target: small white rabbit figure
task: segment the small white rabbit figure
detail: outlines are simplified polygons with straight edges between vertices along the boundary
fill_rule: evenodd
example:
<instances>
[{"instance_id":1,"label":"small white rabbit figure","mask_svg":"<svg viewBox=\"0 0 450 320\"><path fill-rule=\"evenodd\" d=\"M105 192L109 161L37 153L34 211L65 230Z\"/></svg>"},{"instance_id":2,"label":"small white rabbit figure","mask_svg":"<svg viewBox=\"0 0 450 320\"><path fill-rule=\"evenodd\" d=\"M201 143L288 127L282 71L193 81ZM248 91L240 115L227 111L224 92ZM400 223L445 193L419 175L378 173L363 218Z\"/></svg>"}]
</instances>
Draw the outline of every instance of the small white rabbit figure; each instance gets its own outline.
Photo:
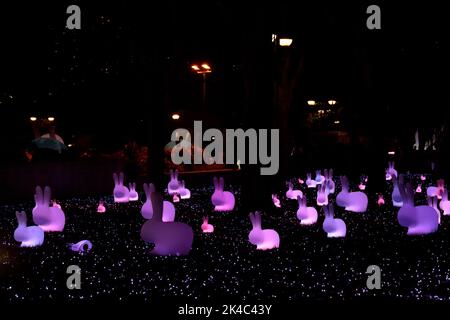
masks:
<instances>
[{"instance_id":1,"label":"small white rabbit figure","mask_svg":"<svg viewBox=\"0 0 450 320\"><path fill-rule=\"evenodd\" d=\"M106 207L105 209L104 203L103 201L99 201L99 203L97 209L97 213L105 213L106 211Z\"/></svg>"},{"instance_id":2,"label":"small white rabbit figure","mask_svg":"<svg viewBox=\"0 0 450 320\"><path fill-rule=\"evenodd\" d=\"M180 193L179 191L180 187L180 183L178 179L178 170L172 171L174 170L170 170L170 180L167 187L169 195L173 195L175 193Z\"/></svg>"},{"instance_id":3,"label":"small white rabbit figure","mask_svg":"<svg viewBox=\"0 0 450 320\"><path fill-rule=\"evenodd\" d=\"M280 208L281 206L280 200L279 200L277 195L276 194L272 194L272 198L273 204L276 206L274 207Z\"/></svg>"},{"instance_id":4,"label":"small white rabbit figure","mask_svg":"<svg viewBox=\"0 0 450 320\"><path fill-rule=\"evenodd\" d=\"M256 250L269 250L275 248L279 248L280 239L278 234L275 230L271 229L267 229L261 230L261 215L259 211L254 213L250 213L250 219L252 223L252 229L249 234L249 242L252 244L257 246Z\"/></svg>"},{"instance_id":5,"label":"small white rabbit figure","mask_svg":"<svg viewBox=\"0 0 450 320\"><path fill-rule=\"evenodd\" d=\"M314 180L316 183L316 185L321 185L325 181L325 177L321 174L321 170L316 170L316 175Z\"/></svg>"},{"instance_id":6,"label":"small white rabbit figure","mask_svg":"<svg viewBox=\"0 0 450 320\"><path fill-rule=\"evenodd\" d=\"M328 205L328 196L327 189L325 183L317 187L317 199L316 201L318 206L324 206Z\"/></svg>"},{"instance_id":7,"label":"small white rabbit figure","mask_svg":"<svg viewBox=\"0 0 450 320\"><path fill-rule=\"evenodd\" d=\"M181 199L189 199L191 197L191 193L190 190L185 187L185 181L183 180L180 185L179 192L179 196L180 194Z\"/></svg>"},{"instance_id":8,"label":"small white rabbit figure","mask_svg":"<svg viewBox=\"0 0 450 320\"><path fill-rule=\"evenodd\" d=\"M398 176L397 172L394 167L394 162L392 161L393 162L388 162L388 169L386 171L386 179L387 181L391 180L393 176L397 177Z\"/></svg>"},{"instance_id":9,"label":"small white rabbit figure","mask_svg":"<svg viewBox=\"0 0 450 320\"><path fill-rule=\"evenodd\" d=\"M311 178L311 173L307 173L307 175L306 184L308 188L315 188L317 184L317 182Z\"/></svg>"},{"instance_id":10,"label":"small white rabbit figure","mask_svg":"<svg viewBox=\"0 0 450 320\"><path fill-rule=\"evenodd\" d=\"M129 201L129 192L128 188L124 186L124 175L122 172L118 175L114 172L113 177L115 185L113 192L114 200L117 203L125 203Z\"/></svg>"},{"instance_id":11,"label":"small white rabbit figure","mask_svg":"<svg viewBox=\"0 0 450 320\"><path fill-rule=\"evenodd\" d=\"M450 202L448 198L448 190L446 189L444 189L444 191L442 195L442 199L440 202L439 206L442 211L443 209L443 214L446 215L450 215Z\"/></svg>"},{"instance_id":12,"label":"small white rabbit figure","mask_svg":"<svg viewBox=\"0 0 450 320\"><path fill-rule=\"evenodd\" d=\"M208 217L206 216L204 217L203 218L203 222L201 226L202 232L205 233L213 233L214 231L214 226L208 223Z\"/></svg>"},{"instance_id":13,"label":"small white rabbit figure","mask_svg":"<svg viewBox=\"0 0 450 320\"><path fill-rule=\"evenodd\" d=\"M348 180L345 176L341 176L341 182L342 188L341 192L337 195L336 200L337 205L343 207L348 211L361 213L366 211L367 209L368 200L367 195L362 192L349 192L349 184Z\"/></svg>"},{"instance_id":14,"label":"small white rabbit figure","mask_svg":"<svg viewBox=\"0 0 450 320\"><path fill-rule=\"evenodd\" d=\"M297 212L297 217L300 221L301 226L302 225L311 225L316 223L317 221L318 215L317 210L313 207L307 207L307 203L306 196L300 197L299 195L298 200L298 202L299 206Z\"/></svg>"},{"instance_id":15,"label":"small white rabbit figure","mask_svg":"<svg viewBox=\"0 0 450 320\"><path fill-rule=\"evenodd\" d=\"M139 200L139 196L137 192L136 191L136 183L129 183L129 201L137 201Z\"/></svg>"},{"instance_id":16,"label":"small white rabbit figure","mask_svg":"<svg viewBox=\"0 0 450 320\"><path fill-rule=\"evenodd\" d=\"M235 199L234 195L230 192L224 190L224 180L221 176L219 180L215 176L213 179L215 190L211 197L211 203L215 206L214 210L220 212L233 210L235 205Z\"/></svg>"},{"instance_id":17,"label":"small white rabbit figure","mask_svg":"<svg viewBox=\"0 0 450 320\"><path fill-rule=\"evenodd\" d=\"M145 242L155 244L154 248L150 253L157 255L188 255L192 247L194 233L191 227L185 223L177 222L163 222L163 196L155 191L150 194L151 203L153 210L153 215L151 219L146 222L141 229L141 237Z\"/></svg>"},{"instance_id":18,"label":"small white rabbit figure","mask_svg":"<svg viewBox=\"0 0 450 320\"><path fill-rule=\"evenodd\" d=\"M300 197L303 195L302 191L298 190L293 190L293 186L292 182L288 181L287 183L288 189L286 192L286 196L287 198L292 200L296 200L299 195Z\"/></svg>"},{"instance_id":19,"label":"small white rabbit figure","mask_svg":"<svg viewBox=\"0 0 450 320\"><path fill-rule=\"evenodd\" d=\"M437 179L437 186L431 186L427 188L427 196L430 197L437 197L438 199L442 199L442 195L444 191L444 184L445 184L443 179L439 179L438 181Z\"/></svg>"},{"instance_id":20,"label":"small white rabbit figure","mask_svg":"<svg viewBox=\"0 0 450 320\"><path fill-rule=\"evenodd\" d=\"M27 219L25 211L19 212L16 211L16 217L18 222L18 226L14 232L14 238L17 242L21 242L21 247L34 247L42 245L44 241L44 230L38 226L31 226L27 227Z\"/></svg>"},{"instance_id":21,"label":"small white rabbit figure","mask_svg":"<svg viewBox=\"0 0 450 320\"><path fill-rule=\"evenodd\" d=\"M35 200L36 204L32 211L33 219L34 223L40 227L46 232L58 232L63 231L65 224L65 216L64 211L56 207L49 207L51 196L51 190L47 185L45 188L43 193L41 186L36 187Z\"/></svg>"},{"instance_id":22,"label":"small white rabbit figure","mask_svg":"<svg viewBox=\"0 0 450 320\"><path fill-rule=\"evenodd\" d=\"M345 237L346 235L346 231L347 231L345 222L341 219L335 219L334 216L334 209L332 204L327 205L329 206L324 206L325 218L323 224L323 230L327 233L327 237L330 238L334 238Z\"/></svg>"},{"instance_id":23,"label":"small white rabbit figure","mask_svg":"<svg viewBox=\"0 0 450 320\"><path fill-rule=\"evenodd\" d=\"M152 219L154 212L152 205L151 196L155 192L155 188L152 183L148 184L144 183L143 187L146 197L146 201L143 205L141 209L141 215L146 219ZM171 202L167 201L163 201L163 207L162 222L170 222L174 221L175 217L175 207Z\"/></svg>"},{"instance_id":24,"label":"small white rabbit figure","mask_svg":"<svg viewBox=\"0 0 450 320\"><path fill-rule=\"evenodd\" d=\"M334 194L335 190L335 183L333 180L333 169L329 169L329 171L325 170L324 173L325 179L325 183L327 190L328 194Z\"/></svg>"},{"instance_id":25,"label":"small white rabbit figure","mask_svg":"<svg viewBox=\"0 0 450 320\"><path fill-rule=\"evenodd\" d=\"M399 180L398 182L396 176L392 176L393 187L392 196L392 200L393 206L397 207L401 207L403 204L402 197L399 188L399 184L402 185L403 185L403 175L400 175Z\"/></svg>"}]
</instances>

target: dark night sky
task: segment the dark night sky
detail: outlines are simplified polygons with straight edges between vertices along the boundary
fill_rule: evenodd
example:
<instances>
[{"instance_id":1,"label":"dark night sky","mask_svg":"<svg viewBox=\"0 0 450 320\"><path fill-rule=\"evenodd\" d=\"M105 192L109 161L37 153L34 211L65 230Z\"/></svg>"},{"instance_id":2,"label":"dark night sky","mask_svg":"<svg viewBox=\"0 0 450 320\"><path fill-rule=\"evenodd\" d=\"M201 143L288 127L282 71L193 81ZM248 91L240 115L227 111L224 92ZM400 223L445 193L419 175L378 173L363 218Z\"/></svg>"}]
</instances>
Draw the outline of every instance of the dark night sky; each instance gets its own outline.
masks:
<instances>
[{"instance_id":1,"label":"dark night sky","mask_svg":"<svg viewBox=\"0 0 450 320\"><path fill-rule=\"evenodd\" d=\"M56 115L59 125L65 134L89 132L107 136L120 124L126 134L139 134L140 108L156 108L158 104L146 105L144 96L156 88L147 88L145 68L160 63L167 67L167 74L161 77L161 81L167 81L170 108L174 110L198 110L200 102L201 79L189 71L190 63L206 59L214 66L214 72L208 80L209 104L217 115L233 121L240 119L243 102L243 71L246 67L244 56L252 37L266 37L269 43L271 32L292 34L294 38L294 49L304 53L305 69L297 90L297 105L306 97L336 97L364 113L364 108L376 108L382 116L393 117L401 122L404 117L415 126L417 122L432 123L448 110L447 77L449 73L449 39L446 12L443 7L430 2L415 6L409 3L379 3L382 9L382 31L368 31L365 27L365 9L369 3L328 3L314 1L310 4L278 1L263 4L258 2L242 4L242 1L168 1L158 5L153 1L145 6L142 2L119 1L114 4L104 1L63 1L52 5L43 3L0 5L0 38L2 42L0 58L0 114L3 120L1 131L2 135L26 138L30 133L26 120L31 114ZM82 31L65 30L66 7L70 4L80 4L82 11ZM101 132L96 131L99 122L103 125ZM272 77L268 62L267 78Z\"/></svg>"}]
</instances>

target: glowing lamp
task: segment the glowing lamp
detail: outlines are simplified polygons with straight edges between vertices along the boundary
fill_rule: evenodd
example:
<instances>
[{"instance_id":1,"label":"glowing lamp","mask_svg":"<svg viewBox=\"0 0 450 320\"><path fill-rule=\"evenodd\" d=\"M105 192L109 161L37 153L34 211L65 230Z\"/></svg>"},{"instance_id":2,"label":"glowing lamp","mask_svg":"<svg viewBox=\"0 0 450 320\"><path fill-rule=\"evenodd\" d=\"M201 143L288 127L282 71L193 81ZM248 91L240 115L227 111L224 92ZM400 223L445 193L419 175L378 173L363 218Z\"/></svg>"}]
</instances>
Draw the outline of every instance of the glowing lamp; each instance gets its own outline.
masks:
<instances>
[{"instance_id":1,"label":"glowing lamp","mask_svg":"<svg viewBox=\"0 0 450 320\"><path fill-rule=\"evenodd\" d=\"M307 103L309 106L315 106L316 105L316 101L312 100L308 100Z\"/></svg>"},{"instance_id":2,"label":"glowing lamp","mask_svg":"<svg viewBox=\"0 0 450 320\"><path fill-rule=\"evenodd\" d=\"M37 117L30 117L30 121L34 122L37 121Z\"/></svg>"},{"instance_id":3,"label":"glowing lamp","mask_svg":"<svg viewBox=\"0 0 450 320\"><path fill-rule=\"evenodd\" d=\"M289 38L280 38L279 41L279 45L283 47L287 47L292 45L293 39Z\"/></svg>"},{"instance_id":4,"label":"glowing lamp","mask_svg":"<svg viewBox=\"0 0 450 320\"><path fill-rule=\"evenodd\" d=\"M180 119L180 115L177 113L173 113L175 114L172 114L171 118L174 120L179 120Z\"/></svg>"}]
</instances>

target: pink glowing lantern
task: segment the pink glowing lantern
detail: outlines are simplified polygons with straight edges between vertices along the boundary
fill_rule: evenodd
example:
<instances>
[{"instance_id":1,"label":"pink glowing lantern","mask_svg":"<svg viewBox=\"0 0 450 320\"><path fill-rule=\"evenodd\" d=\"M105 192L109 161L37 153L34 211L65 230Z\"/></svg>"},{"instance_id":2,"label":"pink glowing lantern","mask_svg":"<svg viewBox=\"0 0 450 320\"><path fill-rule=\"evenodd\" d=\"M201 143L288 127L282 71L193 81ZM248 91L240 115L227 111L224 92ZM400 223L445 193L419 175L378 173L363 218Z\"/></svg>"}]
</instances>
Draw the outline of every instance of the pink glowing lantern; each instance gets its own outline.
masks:
<instances>
[{"instance_id":1,"label":"pink glowing lantern","mask_svg":"<svg viewBox=\"0 0 450 320\"><path fill-rule=\"evenodd\" d=\"M181 184L178 179L178 170L172 171L174 170L170 170L170 180L167 187L169 195L173 195L175 193L179 193L179 191Z\"/></svg>"},{"instance_id":2,"label":"pink glowing lantern","mask_svg":"<svg viewBox=\"0 0 450 320\"><path fill-rule=\"evenodd\" d=\"M335 190L335 183L333 180L333 169L326 170L326 168L324 171L325 181L324 183L326 187L328 195L329 194L334 194Z\"/></svg>"},{"instance_id":3,"label":"pink glowing lantern","mask_svg":"<svg viewBox=\"0 0 450 320\"><path fill-rule=\"evenodd\" d=\"M288 189L286 192L286 198L293 200L296 200L298 196L302 197L303 194L302 191L298 190L295 190L294 191L292 182L288 181L287 183Z\"/></svg>"},{"instance_id":4,"label":"pink glowing lantern","mask_svg":"<svg viewBox=\"0 0 450 320\"><path fill-rule=\"evenodd\" d=\"M213 179L215 190L211 198L211 203L215 206L214 210L220 212L233 210L235 205L235 199L234 195L230 192L224 190L224 179L220 176L220 180L215 177Z\"/></svg>"},{"instance_id":5,"label":"pink glowing lantern","mask_svg":"<svg viewBox=\"0 0 450 320\"><path fill-rule=\"evenodd\" d=\"M402 185L403 185L403 175L400 175L399 180L398 182L396 176L392 176L393 187L392 196L392 200L393 206L397 207L401 207L403 204L402 196L399 189L399 184Z\"/></svg>"},{"instance_id":6,"label":"pink glowing lantern","mask_svg":"<svg viewBox=\"0 0 450 320\"><path fill-rule=\"evenodd\" d=\"M276 194L272 194L272 198L273 204L276 206L274 207L280 208L281 206L280 200L279 200L277 195Z\"/></svg>"},{"instance_id":7,"label":"pink glowing lantern","mask_svg":"<svg viewBox=\"0 0 450 320\"><path fill-rule=\"evenodd\" d=\"M14 232L14 238L17 242L21 242L21 247L36 247L42 245L44 241L44 231L41 227L37 226L31 226L27 227L27 219L26 214L23 210L22 212L16 212L16 217L18 222L18 226Z\"/></svg>"},{"instance_id":8,"label":"pink glowing lantern","mask_svg":"<svg viewBox=\"0 0 450 320\"><path fill-rule=\"evenodd\" d=\"M138 201L139 197L139 196L136 190L136 183L129 183L129 201Z\"/></svg>"},{"instance_id":9,"label":"pink glowing lantern","mask_svg":"<svg viewBox=\"0 0 450 320\"><path fill-rule=\"evenodd\" d=\"M177 193L174 193L173 196L173 202L176 203L180 202L180 198L178 197Z\"/></svg>"},{"instance_id":10,"label":"pink glowing lantern","mask_svg":"<svg viewBox=\"0 0 450 320\"><path fill-rule=\"evenodd\" d=\"M185 181L183 180L180 185L179 192L181 199L190 199L191 195L191 194L190 190L185 187Z\"/></svg>"},{"instance_id":11,"label":"pink glowing lantern","mask_svg":"<svg viewBox=\"0 0 450 320\"><path fill-rule=\"evenodd\" d=\"M321 184L323 185L318 186L317 191L317 197L316 201L318 206L324 206L328 205L328 194L327 189L325 183Z\"/></svg>"},{"instance_id":12,"label":"pink glowing lantern","mask_svg":"<svg viewBox=\"0 0 450 320\"><path fill-rule=\"evenodd\" d=\"M385 201L382 194L379 194L378 197L377 204L380 206L385 204Z\"/></svg>"},{"instance_id":13,"label":"pink glowing lantern","mask_svg":"<svg viewBox=\"0 0 450 320\"><path fill-rule=\"evenodd\" d=\"M113 175L113 178L115 185L113 192L114 200L117 203L125 203L129 201L129 190L128 188L124 186L124 174L121 172L118 176L115 172Z\"/></svg>"},{"instance_id":14,"label":"pink glowing lantern","mask_svg":"<svg viewBox=\"0 0 450 320\"><path fill-rule=\"evenodd\" d=\"M176 256L189 254L192 247L194 233L191 227L185 223L177 222L163 222L163 196L155 191L150 194L151 203L153 210L153 215L151 219L146 222L141 229L141 238L148 243L154 244L154 247L151 253L157 255L176 255Z\"/></svg>"},{"instance_id":15,"label":"pink glowing lantern","mask_svg":"<svg viewBox=\"0 0 450 320\"><path fill-rule=\"evenodd\" d=\"M40 227L46 232L58 232L63 231L65 224L65 216L64 211L56 207L49 207L51 196L51 190L47 185L43 193L41 186L36 187L35 202L36 204L32 211L34 223Z\"/></svg>"},{"instance_id":16,"label":"pink glowing lantern","mask_svg":"<svg viewBox=\"0 0 450 320\"><path fill-rule=\"evenodd\" d=\"M345 176L341 176L341 181L342 189L340 193L336 197L336 202L338 206L343 207L348 211L360 213L367 211L368 200L367 195L362 192L349 192L349 184L348 180Z\"/></svg>"},{"instance_id":17,"label":"pink glowing lantern","mask_svg":"<svg viewBox=\"0 0 450 320\"><path fill-rule=\"evenodd\" d=\"M76 243L72 243L68 245L70 250L74 251L75 252L84 253L90 251L92 248L92 243L88 240L83 240Z\"/></svg>"},{"instance_id":18,"label":"pink glowing lantern","mask_svg":"<svg viewBox=\"0 0 450 320\"><path fill-rule=\"evenodd\" d=\"M444 191L442 195L442 199L440 202L439 206L442 211L443 209L443 214L446 215L450 215L450 202L448 198L448 190L446 189L444 189Z\"/></svg>"},{"instance_id":19,"label":"pink glowing lantern","mask_svg":"<svg viewBox=\"0 0 450 320\"><path fill-rule=\"evenodd\" d=\"M252 244L257 246L256 250L268 250L276 248L279 248L280 239L278 234L275 230L271 229L261 229L261 215L259 211L254 213L250 213L250 219L252 223L252 229L249 234L249 242Z\"/></svg>"},{"instance_id":20,"label":"pink glowing lantern","mask_svg":"<svg viewBox=\"0 0 450 320\"><path fill-rule=\"evenodd\" d=\"M105 213L106 211L106 207L105 209L104 202L102 201L100 201L97 208L97 213Z\"/></svg>"},{"instance_id":21,"label":"pink glowing lantern","mask_svg":"<svg viewBox=\"0 0 450 320\"><path fill-rule=\"evenodd\" d=\"M334 209L332 204L327 205L329 206L324 206L325 218L323 224L323 230L327 233L327 237L330 238L338 238L345 237L346 235L346 231L347 231L345 222L341 219L335 219L334 216Z\"/></svg>"},{"instance_id":22,"label":"pink glowing lantern","mask_svg":"<svg viewBox=\"0 0 450 320\"><path fill-rule=\"evenodd\" d=\"M146 219L152 219L154 212L151 199L151 195L155 192L155 188L152 183L148 184L144 183L143 186L146 197L146 201L143 205L141 209L141 215ZM175 217L175 207L171 202L167 201L163 201L163 207L162 222L170 222L174 221Z\"/></svg>"},{"instance_id":23,"label":"pink glowing lantern","mask_svg":"<svg viewBox=\"0 0 450 320\"><path fill-rule=\"evenodd\" d=\"M426 179L427 178L423 175L420 176L421 181L425 181Z\"/></svg>"},{"instance_id":24,"label":"pink glowing lantern","mask_svg":"<svg viewBox=\"0 0 450 320\"><path fill-rule=\"evenodd\" d=\"M408 228L407 235L421 235L433 233L438 230L438 218L435 209L427 205L414 207L414 194L411 185L406 184L406 187L400 186L400 190L402 194L403 206L398 210L397 219L400 225Z\"/></svg>"},{"instance_id":25,"label":"pink glowing lantern","mask_svg":"<svg viewBox=\"0 0 450 320\"><path fill-rule=\"evenodd\" d=\"M60 209L62 209L61 206L62 205L60 205L55 201L57 200L53 200L52 203L52 207Z\"/></svg>"},{"instance_id":26,"label":"pink glowing lantern","mask_svg":"<svg viewBox=\"0 0 450 320\"><path fill-rule=\"evenodd\" d=\"M427 196L430 197L437 197L438 199L442 199L442 195L444 191L444 181L445 180L441 179L437 181L437 186L431 186L427 188Z\"/></svg>"},{"instance_id":27,"label":"pink glowing lantern","mask_svg":"<svg viewBox=\"0 0 450 320\"><path fill-rule=\"evenodd\" d=\"M298 178L298 182L300 185L305 183L305 181L300 178Z\"/></svg>"},{"instance_id":28,"label":"pink glowing lantern","mask_svg":"<svg viewBox=\"0 0 450 320\"><path fill-rule=\"evenodd\" d=\"M415 192L418 193L422 193L422 186L423 185L419 184L416 189Z\"/></svg>"},{"instance_id":29,"label":"pink glowing lantern","mask_svg":"<svg viewBox=\"0 0 450 320\"><path fill-rule=\"evenodd\" d=\"M306 184L308 188L315 188L317 184L317 182L311 178L311 173L307 173L307 175Z\"/></svg>"},{"instance_id":30,"label":"pink glowing lantern","mask_svg":"<svg viewBox=\"0 0 450 320\"><path fill-rule=\"evenodd\" d=\"M362 182L358 185L359 190L364 191L366 189L366 185Z\"/></svg>"},{"instance_id":31,"label":"pink glowing lantern","mask_svg":"<svg viewBox=\"0 0 450 320\"><path fill-rule=\"evenodd\" d=\"M394 167L394 163L393 161L388 163L388 169L386 171L386 179L387 181L392 180L392 177L396 176L397 178L398 174Z\"/></svg>"},{"instance_id":32,"label":"pink glowing lantern","mask_svg":"<svg viewBox=\"0 0 450 320\"><path fill-rule=\"evenodd\" d=\"M203 222L201 226L202 232L205 233L213 233L214 231L214 226L208 223L208 217L206 216L207 217L203 217Z\"/></svg>"},{"instance_id":33,"label":"pink glowing lantern","mask_svg":"<svg viewBox=\"0 0 450 320\"><path fill-rule=\"evenodd\" d=\"M316 223L317 221L318 215L317 210L313 207L307 207L307 200L305 195L302 197L298 196L298 202L299 206L297 212L297 217L300 221L301 226L302 225L311 225Z\"/></svg>"}]
</instances>

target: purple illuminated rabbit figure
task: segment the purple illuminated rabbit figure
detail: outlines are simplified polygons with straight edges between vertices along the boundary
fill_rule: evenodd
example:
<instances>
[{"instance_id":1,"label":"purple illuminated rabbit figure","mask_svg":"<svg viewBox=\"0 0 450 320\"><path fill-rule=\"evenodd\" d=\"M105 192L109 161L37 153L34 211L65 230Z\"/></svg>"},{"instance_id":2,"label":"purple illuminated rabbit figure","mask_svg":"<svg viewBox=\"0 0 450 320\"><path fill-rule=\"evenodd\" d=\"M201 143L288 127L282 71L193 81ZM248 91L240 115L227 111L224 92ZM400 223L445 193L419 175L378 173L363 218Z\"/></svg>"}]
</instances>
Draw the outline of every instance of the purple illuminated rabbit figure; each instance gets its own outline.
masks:
<instances>
[{"instance_id":1,"label":"purple illuminated rabbit figure","mask_svg":"<svg viewBox=\"0 0 450 320\"><path fill-rule=\"evenodd\" d=\"M306 182L305 182L308 188L315 188L317 184L317 182L311 178L311 173L307 173L307 177Z\"/></svg>"},{"instance_id":2,"label":"purple illuminated rabbit figure","mask_svg":"<svg viewBox=\"0 0 450 320\"><path fill-rule=\"evenodd\" d=\"M124 186L124 174L121 172L118 176L115 172L113 175L113 178L115 185L113 192L114 200L117 203L125 203L129 201L129 190L128 188Z\"/></svg>"},{"instance_id":3,"label":"purple illuminated rabbit figure","mask_svg":"<svg viewBox=\"0 0 450 320\"><path fill-rule=\"evenodd\" d=\"M324 206L328 205L328 194L327 189L325 183L323 184L318 186L317 191L317 197L316 201L318 206Z\"/></svg>"},{"instance_id":4,"label":"purple illuminated rabbit figure","mask_svg":"<svg viewBox=\"0 0 450 320\"><path fill-rule=\"evenodd\" d=\"M387 181L391 180L393 176L397 177L398 175L397 170L395 170L394 166L394 162L392 161L393 162L388 162L388 169L386 169L386 179Z\"/></svg>"},{"instance_id":5,"label":"purple illuminated rabbit figure","mask_svg":"<svg viewBox=\"0 0 450 320\"><path fill-rule=\"evenodd\" d=\"M21 247L34 247L42 245L44 241L44 231L41 227L37 226L27 226L27 219L26 214L23 210L22 212L16 212L16 217L18 222L18 226L14 232L14 238L17 242L21 242Z\"/></svg>"},{"instance_id":6,"label":"purple illuminated rabbit figure","mask_svg":"<svg viewBox=\"0 0 450 320\"><path fill-rule=\"evenodd\" d=\"M180 185L179 192L181 200L182 199L189 199L191 197L191 193L190 190L185 187L185 181L183 180Z\"/></svg>"},{"instance_id":7,"label":"purple illuminated rabbit figure","mask_svg":"<svg viewBox=\"0 0 450 320\"><path fill-rule=\"evenodd\" d=\"M257 250L269 250L275 248L279 248L280 239L278 234L275 230L271 229L261 229L261 215L259 211L254 213L250 213L250 219L252 223L252 229L249 234L249 242L252 244L257 246Z\"/></svg>"},{"instance_id":8,"label":"purple illuminated rabbit figure","mask_svg":"<svg viewBox=\"0 0 450 320\"><path fill-rule=\"evenodd\" d=\"M293 185L291 181L288 181L287 183L288 189L286 192L286 198L293 200L296 200L299 195L300 197L303 195L302 191L293 189Z\"/></svg>"},{"instance_id":9,"label":"purple illuminated rabbit figure","mask_svg":"<svg viewBox=\"0 0 450 320\"><path fill-rule=\"evenodd\" d=\"M298 202L299 206L297 212L297 217L300 221L301 226L302 225L311 225L316 223L317 221L318 215L317 210L313 207L307 207L307 200L305 195L302 197L298 196Z\"/></svg>"},{"instance_id":10,"label":"purple illuminated rabbit figure","mask_svg":"<svg viewBox=\"0 0 450 320\"><path fill-rule=\"evenodd\" d=\"M314 180L316 183L316 185L321 185L325 181L325 177L321 174L321 170L317 170L316 173L315 179Z\"/></svg>"},{"instance_id":11,"label":"purple illuminated rabbit figure","mask_svg":"<svg viewBox=\"0 0 450 320\"><path fill-rule=\"evenodd\" d=\"M280 200L279 199L277 195L276 194L272 194L272 201L275 206L275 207L280 208L281 206Z\"/></svg>"},{"instance_id":12,"label":"purple illuminated rabbit figure","mask_svg":"<svg viewBox=\"0 0 450 320\"><path fill-rule=\"evenodd\" d=\"M129 186L129 201L137 201L139 198L138 193L136 191L136 183L130 183Z\"/></svg>"},{"instance_id":13,"label":"purple illuminated rabbit figure","mask_svg":"<svg viewBox=\"0 0 450 320\"><path fill-rule=\"evenodd\" d=\"M328 194L334 194L335 190L335 183L333 180L333 169L329 169L329 171L328 172L325 168L324 174L325 178L325 182L324 182L327 189Z\"/></svg>"},{"instance_id":14,"label":"purple illuminated rabbit figure","mask_svg":"<svg viewBox=\"0 0 450 320\"><path fill-rule=\"evenodd\" d=\"M51 196L51 190L47 185L45 188L43 193L41 186L36 187L35 199L36 205L32 211L33 219L34 223L41 227L45 232L58 232L63 231L65 224L65 215L62 209L55 207L49 207Z\"/></svg>"},{"instance_id":15,"label":"purple illuminated rabbit figure","mask_svg":"<svg viewBox=\"0 0 450 320\"><path fill-rule=\"evenodd\" d=\"M323 230L327 233L327 237L332 238L346 237L346 232L347 231L345 222L341 219L335 219L334 216L334 209L332 204L327 205L329 206L324 206L325 218L324 222L323 223Z\"/></svg>"},{"instance_id":16,"label":"purple illuminated rabbit figure","mask_svg":"<svg viewBox=\"0 0 450 320\"><path fill-rule=\"evenodd\" d=\"M174 170L170 170L170 182L168 183L168 187L167 187L169 195L174 195L172 194L176 193L180 194L179 190L181 185L180 181L178 179L178 170L172 171Z\"/></svg>"},{"instance_id":17,"label":"purple illuminated rabbit figure","mask_svg":"<svg viewBox=\"0 0 450 320\"><path fill-rule=\"evenodd\" d=\"M152 183L148 184L144 183L143 186L146 197L146 201L143 205L141 209L141 215L146 219L152 219L154 212L152 205L151 196L155 191L155 187ZM163 207L162 222L170 222L174 221L175 217L175 207L171 202L167 201L163 201Z\"/></svg>"},{"instance_id":18,"label":"purple illuminated rabbit figure","mask_svg":"<svg viewBox=\"0 0 450 320\"><path fill-rule=\"evenodd\" d=\"M341 176L341 182L342 188L341 192L337 195L336 200L337 205L345 208L345 210L353 212L361 213L367 210L368 199L366 194L362 192L349 192L349 184L348 180L345 176Z\"/></svg>"},{"instance_id":19,"label":"purple illuminated rabbit figure","mask_svg":"<svg viewBox=\"0 0 450 320\"><path fill-rule=\"evenodd\" d=\"M430 197L437 197L438 199L442 199L442 195L444 191L445 186L444 181L443 179L439 179L438 181L437 179L437 186L431 186L427 188L427 196Z\"/></svg>"},{"instance_id":20,"label":"purple illuminated rabbit figure","mask_svg":"<svg viewBox=\"0 0 450 320\"><path fill-rule=\"evenodd\" d=\"M215 176L213 179L215 190L211 197L211 203L215 206L214 210L221 212L226 211L230 211L234 209L235 199L234 195L230 192L224 190L224 178L217 179Z\"/></svg>"}]
</instances>

